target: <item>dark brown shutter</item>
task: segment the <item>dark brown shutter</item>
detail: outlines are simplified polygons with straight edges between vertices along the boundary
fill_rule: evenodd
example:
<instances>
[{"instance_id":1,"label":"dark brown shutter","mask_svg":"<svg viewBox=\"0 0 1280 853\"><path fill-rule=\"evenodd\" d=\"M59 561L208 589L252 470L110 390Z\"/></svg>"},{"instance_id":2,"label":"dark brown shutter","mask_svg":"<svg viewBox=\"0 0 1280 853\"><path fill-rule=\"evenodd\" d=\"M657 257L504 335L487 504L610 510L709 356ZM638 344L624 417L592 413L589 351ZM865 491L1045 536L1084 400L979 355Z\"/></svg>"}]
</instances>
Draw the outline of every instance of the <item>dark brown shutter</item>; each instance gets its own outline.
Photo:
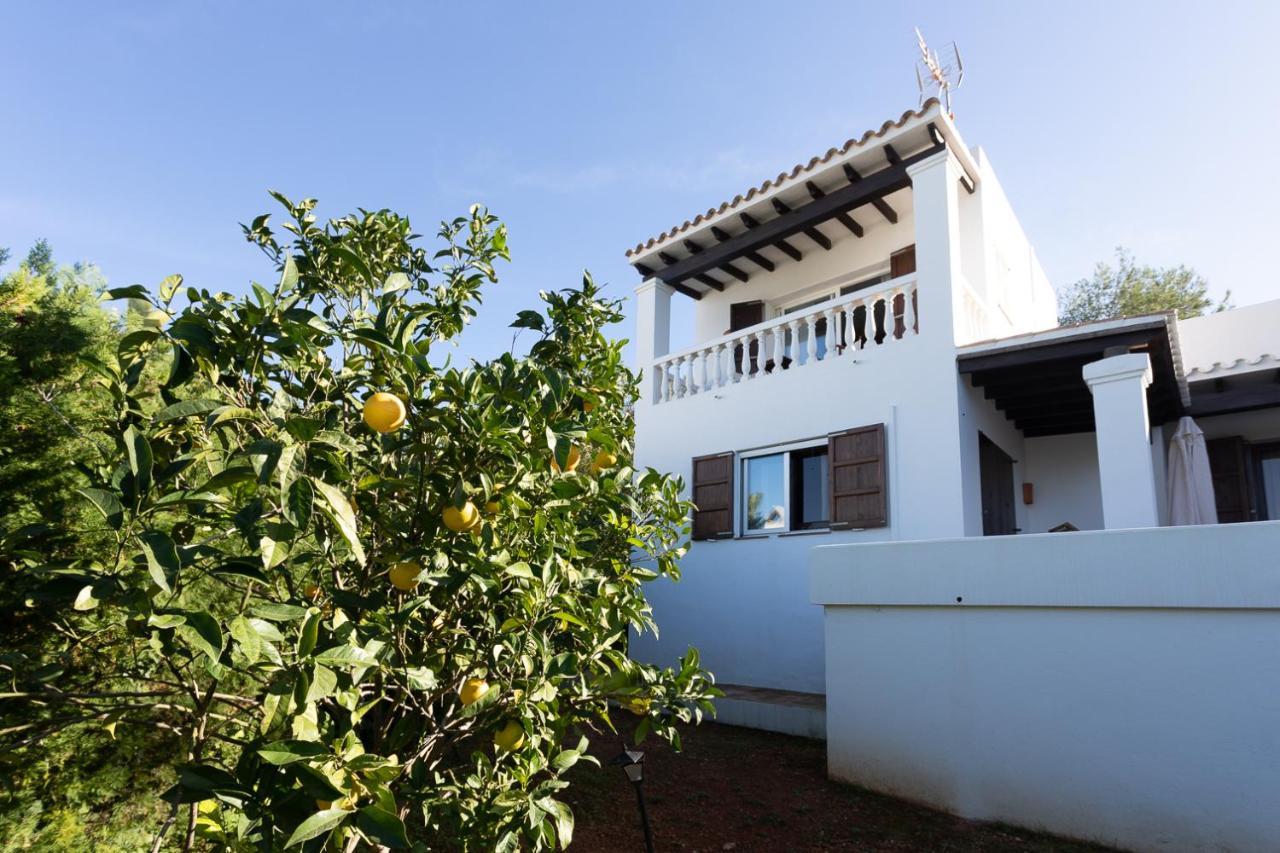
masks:
<instances>
[{"instance_id":1,"label":"dark brown shutter","mask_svg":"<svg viewBox=\"0 0 1280 853\"><path fill-rule=\"evenodd\" d=\"M764 321L764 302L760 300L730 303L730 327L727 334L756 325ZM758 362L758 341L751 340L748 352L749 360L744 372L743 365L743 349L741 345L734 347L734 358L735 372L755 374L759 367Z\"/></svg>"},{"instance_id":2,"label":"dark brown shutter","mask_svg":"<svg viewBox=\"0 0 1280 853\"><path fill-rule=\"evenodd\" d=\"M887 475L885 431L883 423L830 435L828 448L829 478L831 493L831 523L833 528L865 528L887 526Z\"/></svg>"},{"instance_id":3,"label":"dark brown shutter","mask_svg":"<svg viewBox=\"0 0 1280 853\"><path fill-rule=\"evenodd\" d=\"M762 300L744 301L730 304L730 323L729 332L737 331L764 322L764 304Z\"/></svg>"},{"instance_id":4,"label":"dark brown shutter","mask_svg":"<svg viewBox=\"0 0 1280 853\"><path fill-rule=\"evenodd\" d=\"M734 491L733 480L734 454L730 452L693 458L692 492L695 509L693 516L693 540L705 540L733 536Z\"/></svg>"},{"instance_id":5,"label":"dark brown shutter","mask_svg":"<svg viewBox=\"0 0 1280 853\"><path fill-rule=\"evenodd\" d=\"M1219 523L1245 522L1252 519L1249 494L1245 443L1241 437L1233 436L1206 441L1206 447L1210 464L1216 506Z\"/></svg>"},{"instance_id":6,"label":"dark brown shutter","mask_svg":"<svg viewBox=\"0 0 1280 853\"><path fill-rule=\"evenodd\" d=\"M912 244L903 249L892 253L890 257L890 277L894 278L916 272L915 244Z\"/></svg>"}]
</instances>

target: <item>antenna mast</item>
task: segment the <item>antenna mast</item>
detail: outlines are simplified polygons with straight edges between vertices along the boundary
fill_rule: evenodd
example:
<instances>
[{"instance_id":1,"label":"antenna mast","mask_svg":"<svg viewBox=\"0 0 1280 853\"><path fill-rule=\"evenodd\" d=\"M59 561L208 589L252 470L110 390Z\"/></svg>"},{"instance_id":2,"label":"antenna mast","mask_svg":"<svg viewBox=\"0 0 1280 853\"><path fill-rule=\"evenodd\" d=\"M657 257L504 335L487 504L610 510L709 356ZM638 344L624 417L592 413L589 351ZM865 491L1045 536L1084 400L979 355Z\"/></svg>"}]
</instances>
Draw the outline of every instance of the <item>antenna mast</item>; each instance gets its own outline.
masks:
<instances>
[{"instance_id":1,"label":"antenna mast","mask_svg":"<svg viewBox=\"0 0 1280 853\"><path fill-rule=\"evenodd\" d=\"M952 91L959 88L964 78L963 64L955 41L944 44L941 50L931 50L919 28L915 28L920 56L915 67L920 103L923 104L928 97L935 96L941 100L947 113L953 118L951 95Z\"/></svg>"}]
</instances>

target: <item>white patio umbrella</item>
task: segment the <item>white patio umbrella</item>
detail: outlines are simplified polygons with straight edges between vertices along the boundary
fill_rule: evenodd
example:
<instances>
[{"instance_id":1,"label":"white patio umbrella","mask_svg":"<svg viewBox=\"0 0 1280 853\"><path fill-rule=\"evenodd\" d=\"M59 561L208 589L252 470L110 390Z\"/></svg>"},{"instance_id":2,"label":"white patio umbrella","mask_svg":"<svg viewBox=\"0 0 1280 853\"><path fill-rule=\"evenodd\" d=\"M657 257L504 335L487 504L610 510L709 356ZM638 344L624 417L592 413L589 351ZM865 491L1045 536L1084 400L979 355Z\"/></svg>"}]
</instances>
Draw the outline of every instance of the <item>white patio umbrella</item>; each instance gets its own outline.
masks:
<instances>
[{"instance_id":1,"label":"white patio umbrella","mask_svg":"<svg viewBox=\"0 0 1280 853\"><path fill-rule=\"evenodd\" d=\"M1192 418L1183 416L1179 421L1169 445L1167 477L1169 504L1169 524L1176 525L1217 524L1217 516L1211 472L1203 433Z\"/></svg>"}]
</instances>

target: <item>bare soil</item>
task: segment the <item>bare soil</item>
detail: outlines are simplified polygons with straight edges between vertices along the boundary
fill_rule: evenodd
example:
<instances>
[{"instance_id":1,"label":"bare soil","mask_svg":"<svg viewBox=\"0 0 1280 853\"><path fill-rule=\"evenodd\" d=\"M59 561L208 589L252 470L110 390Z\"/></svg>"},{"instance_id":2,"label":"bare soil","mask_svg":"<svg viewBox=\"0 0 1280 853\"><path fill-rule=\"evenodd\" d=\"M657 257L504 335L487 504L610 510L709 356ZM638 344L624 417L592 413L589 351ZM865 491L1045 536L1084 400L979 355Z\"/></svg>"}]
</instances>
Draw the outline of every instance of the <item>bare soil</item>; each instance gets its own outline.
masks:
<instances>
[{"instance_id":1,"label":"bare soil","mask_svg":"<svg viewBox=\"0 0 1280 853\"><path fill-rule=\"evenodd\" d=\"M678 753L651 738L644 744L644 792L657 853L676 851L753 853L761 851L982 851L986 853L1096 853L1110 849L1005 826L968 821L914 804L827 779L824 742L712 723L682 729L683 751ZM574 769L567 797L577 818L572 851L644 852L644 844L635 794L622 769L607 763L631 742L629 729L620 736L595 734L592 752L604 765L601 769L585 763Z\"/></svg>"}]
</instances>

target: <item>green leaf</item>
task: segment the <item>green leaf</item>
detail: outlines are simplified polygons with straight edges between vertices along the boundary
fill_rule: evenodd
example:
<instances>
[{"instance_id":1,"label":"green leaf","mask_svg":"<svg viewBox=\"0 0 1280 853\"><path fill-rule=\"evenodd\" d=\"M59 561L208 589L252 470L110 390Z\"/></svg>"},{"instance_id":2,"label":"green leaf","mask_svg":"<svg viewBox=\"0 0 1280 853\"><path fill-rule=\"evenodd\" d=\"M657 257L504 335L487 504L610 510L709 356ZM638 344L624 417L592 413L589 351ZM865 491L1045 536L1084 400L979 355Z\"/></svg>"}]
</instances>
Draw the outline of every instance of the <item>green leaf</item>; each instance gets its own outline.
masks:
<instances>
[{"instance_id":1,"label":"green leaf","mask_svg":"<svg viewBox=\"0 0 1280 853\"><path fill-rule=\"evenodd\" d=\"M150 295L147 289L141 284L135 284L130 286L113 288L107 289L105 293L106 298L112 300L130 298L135 298L149 300Z\"/></svg>"},{"instance_id":2,"label":"green leaf","mask_svg":"<svg viewBox=\"0 0 1280 853\"><path fill-rule=\"evenodd\" d=\"M288 256L284 264L278 289L282 293L286 292L296 286L298 281L298 272L296 264L292 256Z\"/></svg>"},{"instance_id":3,"label":"green leaf","mask_svg":"<svg viewBox=\"0 0 1280 853\"><path fill-rule=\"evenodd\" d=\"M183 276L179 274L176 274L165 277L161 282L159 288L162 298L167 302L171 300L182 285L183 281Z\"/></svg>"},{"instance_id":4,"label":"green leaf","mask_svg":"<svg viewBox=\"0 0 1280 853\"><path fill-rule=\"evenodd\" d=\"M210 429L235 420L253 420L257 414L249 408L226 405L213 410L205 425Z\"/></svg>"},{"instance_id":5,"label":"green leaf","mask_svg":"<svg viewBox=\"0 0 1280 853\"><path fill-rule=\"evenodd\" d=\"M343 823L352 812L335 808L330 808L311 815L298 826L286 842L285 847L291 847L320 836L326 835Z\"/></svg>"},{"instance_id":6,"label":"green leaf","mask_svg":"<svg viewBox=\"0 0 1280 853\"><path fill-rule=\"evenodd\" d=\"M505 568L504 572L509 575L522 578L534 579L536 577L528 563L521 561L510 565Z\"/></svg>"},{"instance_id":7,"label":"green leaf","mask_svg":"<svg viewBox=\"0 0 1280 853\"><path fill-rule=\"evenodd\" d=\"M135 491L140 496L146 493L150 488L153 463L153 457L151 449L146 437L132 425L126 429L123 438L128 458L130 470L134 477Z\"/></svg>"},{"instance_id":8,"label":"green leaf","mask_svg":"<svg viewBox=\"0 0 1280 853\"><path fill-rule=\"evenodd\" d=\"M334 694L337 689L337 676L332 670L318 664L313 670L311 682L305 698L308 703L317 702Z\"/></svg>"},{"instance_id":9,"label":"green leaf","mask_svg":"<svg viewBox=\"0 0 1280 853\"><path fill-rule=\"evenodd\" d=\"M337 527L351 549L353 555L362 566L366 563L366 556L359 539L357 526L351 505L346 496L336 487L322 480L312 478L312 483L324 499L321 509Z\"/></svg>"},{"instance_id":10,"label":"green leaf","mask_svg":"<svg viewBox=\"0 0 1280 853\"><path fill-rule=\"evenodd\" d=\"M391 849L408 849L409 845L404 824L396 814L374 805L369 805L359 810L357 818L357 828L373 843Z\"/></svg>"},{"instance_id":11,"label":"green leaf","mask_svg":"<svg viewBox=\"0 0 1280 853\"><path fill-rule=\"evenodd\" d=\"M179 613L157 613L150 616L148 620L148 625L162 629L174 628L186 622L186 617Z\"/></svg>"},{"instance_id":12,"label":"green leaf","mask_svg":"<svg viewBox=\"0 0 1280 853\"><path fill-rule=\"evenodd\" d=\"M285 621L295 621L303 618L308 615L308 609L300 606L283 604L263 603L252 607L251 612L255 615L267 620L280 622Z\"/></svg>"},{"instance_id":13,"label":"green leaf","mask_svg":"<svg viewBox=\"0 0 1280 853\"><path fill-rule=\"evenodd\" d=\"M284 507L286 516L291 523L300 530L305 530L310 525L314 496L314 490L308 478L299 478L289 486Z\"/></svg>"},{"instance_id":14,"label":"green leaf","mask_svg":"<svg viewBox=\"0 0 1280 853\"><path fill-rule=\"evenodd\" d=\"M153 417L153 423L160 423L184 418L196 415L206 414L222 405L219 401L206 399L195 399L181 401L166 407L157 412Z\"/></svg>"},{"instance_id":15,"label":"green leaf","mask_svg":"<svg viewBox=\"0 0 1280 853\"><path fill-rule=\"evenodd\" d=\"M86 611L91 610L97 607L99 602L93 595L93 589L92 585L87 585L80 590L73 603L73 609L80 611Z\"/></svg>"},{"instance_id":16,"label":"green leaf","mask_svg":"<svg viewBox=\"0 0 1280 853\"><path fill-rule=\"evenodd\" d=\"M411 282L408 276L402 272L394 272L389 275L384 282L383 293L387 294L399 291L410 287Z\"/></svg>"},{"instance_id":17,"label":"green leaf","mask_svg":"<svg viewBox=\"0 0 1280 853\"><path fill-rule=\"evenodd\" d=\"M282 766L328 753L328 748L323 744L315 742L294 740L276 741L258 750L258 755L267 763L277 766Z\"/></svg>"},{"instance_id":18,"label":"green leaf","mask_svg":"<svg viewBox=\"0 0 1280 853\"><path fill-rule=\"evenodd\" d=\"M298 657L305 657L313 651L317 643L322 613L317 609L312 609L302 627L297 646Z\"/></svg>"},{"instance_id":19,"label":"green leaf","mask_svg":"<svg viewBox=\"0 0 1280 853\"><path fill-rule=\"evenodd\" d=\"M118 495L114 492L95 488L87 488L78 490L81 494L91 501L112 528L119 529L123 522L123 507Z\"/></svg>"},{"instance_id":20,"label":"green leaf","mask_svg":"<svg viewBox=\"0 0 1280 853\"><path fill-rule=\"evenodd\" d=\"M215 663L221 654L223 646L223 636L217 620L208 614L200 611L184 611L185 623L176 627L176 633L180 636L193 648L207 655Z\"/></svg>"},{"instance_id":21,"label":"green leaf","mask_svg":"<svg viewBox=\"0 0 1280 853\"><path fill-rule=\"evenodd\" d=\"M269 578L264 574L259 562L248 558L238 557L224 561L211 569L211 573L218 575L226 575L244 578L265 584L269 583Z\"/></svg>"},{"instance_id":22,"label":"green leaf","mask_svg":"<svg viewBox=\"0 0 1280 853\"><path fill-rule=\"evenodd\" d=\"M228 628L231 635L236 642L241 652L250 664L254 663L261 657L262 643L262 638L259 633L243 615L238 615L229 623Z\"/></svg>"},{"instance_id":23,"label":"green leaf","mask_svg":"<svg viewBox=\"0 0 1280 853\"><path fill-rule=\"evenodd\" d=\"M176 545L168 535L161 531L152 530L143 533L140 537L141 545L147 561L151 578L167 593L172 592L172 582L177 576L180 564Z\"/></svg>"}]
</instances>

